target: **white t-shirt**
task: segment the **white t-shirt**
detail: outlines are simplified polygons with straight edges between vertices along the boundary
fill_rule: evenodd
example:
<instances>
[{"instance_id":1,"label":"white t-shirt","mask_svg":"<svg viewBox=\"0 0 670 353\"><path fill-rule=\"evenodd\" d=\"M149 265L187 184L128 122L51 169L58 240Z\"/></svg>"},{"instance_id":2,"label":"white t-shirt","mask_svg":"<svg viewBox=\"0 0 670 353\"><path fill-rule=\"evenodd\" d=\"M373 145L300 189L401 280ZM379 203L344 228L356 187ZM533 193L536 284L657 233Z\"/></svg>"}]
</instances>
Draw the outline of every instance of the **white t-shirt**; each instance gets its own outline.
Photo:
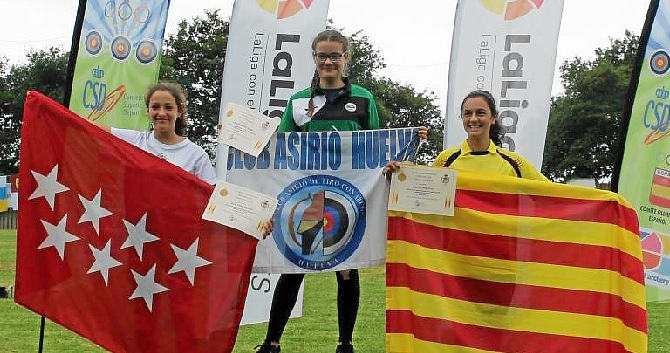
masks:
<instances>
[{"instance_id":1,"label":"white t-shirt","mask_svg":"<svg viewBox=\"0 0 670 353\"><path fill-rule=\"evenodd\" d=\"M203 149L186 138L177 144L164 144L155 138L153 131L139 131L126 129L112 128L111 133L115 136L120 138L126 141L179 167L193 174L209 184L216 184L216 172L212 165L208 155Z\"/></svg>"}]
</instances>

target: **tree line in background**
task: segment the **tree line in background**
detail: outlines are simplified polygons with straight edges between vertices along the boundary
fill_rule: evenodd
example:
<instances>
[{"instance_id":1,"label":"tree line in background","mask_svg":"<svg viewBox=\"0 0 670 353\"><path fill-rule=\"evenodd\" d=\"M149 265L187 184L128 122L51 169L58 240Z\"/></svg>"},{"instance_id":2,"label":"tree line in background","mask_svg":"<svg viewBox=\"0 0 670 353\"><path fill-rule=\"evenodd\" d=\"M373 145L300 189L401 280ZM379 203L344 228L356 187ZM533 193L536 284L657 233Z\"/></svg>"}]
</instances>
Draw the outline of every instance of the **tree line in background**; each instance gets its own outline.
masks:
<instances>
[{"instance_id":1,"label":"tree line in background","mask_svg":"<svg viewBox=\"0 0 670 353\"><path fill-rule=\"evenodd\" d=\"M560 67L561 77L564 90L563 94L552 99L543 159L542 172L552 180L563 181L571 177L584 178L609 179L612 175L617 158L619 139L619 132L623 110L627 97L628 86L639 43L639 37L626 30L623 38L610 40L610 47L595 49L595 59L586 61L577 57L565 61Z\"/></svg>"},{"instance_id":2,"label":"tree line in background","mask_svg":"<svg viewBox=\"0 0 670 353\"><path fill-rule=\"evenodd\" d=\"M542 170L551 180L562 181L573 176L602 179L610 177L614 166L619 127L628 84L639 40L638 36L626 31L624 38L612 40L609 47L595 49L596 56L592 61L575 57L563 63L560 69L565 92L552 100ZM228 37L229 22L221 18L217 11L205 11L204 16L182 21L176 34L168 35L164 44L160 78L179 82L187 89L188 137L197 144L202 145L213 157L216 141L216 131L221 93L221 81ZM351 81L369 89L376 98L380 116L385 127L403 127L424 125L429 127L429 144L423 149L419 158L422 163L429 163L441 149L443 124L439 108L435 105L436 95L432 92L419 92L410 85L401 84L378 74L385 64L379 50L373 47L366 36L359 31L351 34L352 54L348 72ZM17 173L21 119L25 92L30 89L42 92L58 101L63 103L67 62L70 53L55 48L29 53L26 64L9 66L6 60L0 59L0 175Z\"/></svg>"}]
</instances>

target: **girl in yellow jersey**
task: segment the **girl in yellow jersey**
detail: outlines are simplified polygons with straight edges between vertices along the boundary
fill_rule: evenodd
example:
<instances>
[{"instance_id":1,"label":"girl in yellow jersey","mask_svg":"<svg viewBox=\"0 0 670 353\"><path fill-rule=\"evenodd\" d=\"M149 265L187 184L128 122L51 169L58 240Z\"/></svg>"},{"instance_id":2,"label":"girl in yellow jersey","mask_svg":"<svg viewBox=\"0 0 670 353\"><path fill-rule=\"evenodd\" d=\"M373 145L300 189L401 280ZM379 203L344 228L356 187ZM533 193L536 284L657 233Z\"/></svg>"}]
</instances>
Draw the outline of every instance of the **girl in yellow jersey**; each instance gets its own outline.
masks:
<instances>
[{"instance_id":1,"label":"girl in yellow jersey","mask_svg":"<svg viewBox=\"0 0 670 353\"><path fill-rule=\"evenodd\" d=\"M463 122L463 126L469 137L459 146L442 151L432 165L438 167L449 167L458 170L499 174L529 179L548 181L531 163L519 154L501 148L504 131L498 119L498 114L494 97L487 91L472 91L463 100L461 106L461 118ZM389 162L383 172L393 171L399 168L400 162Z\"/></svg>"}]
</instances>

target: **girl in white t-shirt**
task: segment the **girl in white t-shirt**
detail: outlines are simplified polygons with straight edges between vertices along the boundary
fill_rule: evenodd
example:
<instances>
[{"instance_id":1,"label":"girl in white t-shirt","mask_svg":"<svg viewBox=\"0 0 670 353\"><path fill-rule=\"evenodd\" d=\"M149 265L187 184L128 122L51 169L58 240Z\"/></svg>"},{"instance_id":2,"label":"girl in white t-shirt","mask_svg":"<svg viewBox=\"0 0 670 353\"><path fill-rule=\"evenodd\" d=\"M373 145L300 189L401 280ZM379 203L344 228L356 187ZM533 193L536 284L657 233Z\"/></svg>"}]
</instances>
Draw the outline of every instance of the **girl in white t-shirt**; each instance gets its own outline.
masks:
<instances>
[{"instance_id":1,"label":"girl in white t-shirt","mask_svg":"<svg viewBox=\"0 0 670 353\"><path fill-rule=\"evenodd\" d=\"M139 131L99 126L116 136L193 174L202 180L210 184L216 184L216 173L207 154L201 147L184 137L186 128L185 109L186 98L183 89L177 83L161 82L148 89L145 100L147 107L148 115L153 126L153 131Z\"/></svg>"},{"instance_id":2,"label":"girl in white t-shirt","mask_svg":"<svg viewBox=\"0 0 670 353\"><path fill-rule=\"evenodd\" d=\"M216 173L207 154L203 149L184 137L186 126L185 112L186 96L181 86L175 83L165 82L160 82L148 89L145 100L148 114L153 126L153 131L141 131L113 128L97 125L106 131L146 151L166 160L175 165L193 174L202 180L212 185L216 184ZM270 219L264 223L263 233L265 237L272 231L273 223Z\"/></svg>"}]
</instances>

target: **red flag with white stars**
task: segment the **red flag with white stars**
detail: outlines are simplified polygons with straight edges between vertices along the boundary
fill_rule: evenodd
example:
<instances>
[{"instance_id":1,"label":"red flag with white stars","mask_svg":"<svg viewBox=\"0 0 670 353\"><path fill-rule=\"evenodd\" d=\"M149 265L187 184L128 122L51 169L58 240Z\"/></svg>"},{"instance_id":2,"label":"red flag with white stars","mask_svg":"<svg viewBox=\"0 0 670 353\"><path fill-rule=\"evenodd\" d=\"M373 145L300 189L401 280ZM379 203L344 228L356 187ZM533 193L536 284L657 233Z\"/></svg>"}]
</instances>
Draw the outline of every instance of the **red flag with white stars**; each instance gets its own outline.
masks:
<instances>
[{"instance_id":1,"label":"red flag with white stars","mask_svg":"<svg viewBox=\"0 0 670 353\"><path fill-rule=\"evenodd\" d=\"M233 229L200 219L214 187L175 166L120 140L38 93L29 91L25 104L20 157L20 211L18 217L18 244L16 274L16 302L62 325L101 346L114 352L232 352L241 318L257 241L252 237Z\"/></svg>"}]
</instances>

